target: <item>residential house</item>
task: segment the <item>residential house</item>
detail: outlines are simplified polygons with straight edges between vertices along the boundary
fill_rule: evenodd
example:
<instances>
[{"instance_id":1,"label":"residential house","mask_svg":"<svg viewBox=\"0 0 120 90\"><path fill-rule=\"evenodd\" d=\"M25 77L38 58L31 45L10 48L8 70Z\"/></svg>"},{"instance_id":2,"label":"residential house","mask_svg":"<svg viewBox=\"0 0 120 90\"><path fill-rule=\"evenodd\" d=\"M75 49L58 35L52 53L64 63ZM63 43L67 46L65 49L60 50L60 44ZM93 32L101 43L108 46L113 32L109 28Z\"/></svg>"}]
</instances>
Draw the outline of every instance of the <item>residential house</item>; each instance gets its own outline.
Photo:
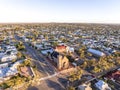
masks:
<instances>
[{"instance_id":1,"label":"residential house","mask_svg":"<svg viewBox=\"0 0 120 90\"><path fill-rule=\"evenodd\" d=\"M55 51L60 53L64 52L68 52L66 53L70 52L68 53L74 52L74 48L64 45L60 45L55 47Z\"/></svg>"},{"instance_id":2,"label":"residential house","mask_svg":"<svg viewBox=\"0 0 120 90\"><path fill-rule=\"evenodd\" d=\"M45 55L52 54L54 50L51 48L45 48L47 49L43 49L42 48L41 53Z\"/></svg>"},{"instance_id":3,"label":"residential house","mask_svg":"<svg viewBox=\"0 0 120 90\"><path fill-rule=\"evenodd\" d=\"M55 51L60 53L68 51L67 50L67 46L63 45L60 45L55 47Z\"/></svg>"},{"instance_id":4,"label":"residential house","mask_svg":"<svg viewBox=\"0 0 120 90\"><path fill-rule=\"evenodd\" d=\"M0 64L0 69L2 69L8 67L10 65L7 63L2 63L4 64Z\"/></svg>"},{"instance_id":5,"label":"residential house","mask_svg":"<svg viewBox=\"0 0 120 90\"><path fill-rule=\"evenodd\" d=\"M5 78L9 78L8 77L16 75L18 73L17 66L21 64L22 61L23 63L23 60L19 60L21 61L18 61L13 64L12 63L10 67L9 68L7 64L6 63L4 68L0 68L0 82L2 82L7 79Z\"/></svg>"},{"instance_id":6,"label":"residential house","mask_svg":"<svg viewBox=\"0 0 120 90\"><path fill-rule=\"evenodd\" d=\"M31 76L32 78L33 74L33 73L30 67L26 66L22 67L20 67L20 72L21 70L20 74L26 77Z\"/></svg>"},{"instance_id":7,"label":"residential house","mask_svg":"<svg viewBox=\"0 0 120 90\"><path fill-rule=\"evenodd\" d=\"M91 86L90 88L90 83L88 84L83 84L78 86L78 90L92 90Z\"/></svg>"},{"instance_id":8,"label":"residential house","mask_svg":"<svg viewBox=\"0 0 120 90\"><path fill-rule=\"evenodd\" d=\"M5 55L0 58L1 62L11 61L18 58L17 57L17 56L13 54L14 55Z\"/></svg>"},{"instance_id":9,"label":"residential house","mask_svg":"<svg viewBox=\"0 0 120 90\"><path fill-rule=\"evenodd\" d=\"M101 57L106 55L102 52L101 51L90 48L86 51L88 52L95 56L100 57Z\"/></svg>"},{"instance_id":10,"label":"residential house","mask_svg":"<svg viewBox=\"0 0 120 90\"><path fill-rule=\"evenodd\" d=\"M4 54L5 56L5 52L2 50L0 50L0 56L1 58Z\"/></svg>"},{"instance_id":11,"label":"residential house","mask_svg":"<svg viewBox=\"0 0 120 90\"><path fill-rule=\"evenodd\" d=\"M108 85L108 84L101 80L99 80L99 81L95 83L95 87L99 90L112 90Z\"/></svg>"}]
</instances>

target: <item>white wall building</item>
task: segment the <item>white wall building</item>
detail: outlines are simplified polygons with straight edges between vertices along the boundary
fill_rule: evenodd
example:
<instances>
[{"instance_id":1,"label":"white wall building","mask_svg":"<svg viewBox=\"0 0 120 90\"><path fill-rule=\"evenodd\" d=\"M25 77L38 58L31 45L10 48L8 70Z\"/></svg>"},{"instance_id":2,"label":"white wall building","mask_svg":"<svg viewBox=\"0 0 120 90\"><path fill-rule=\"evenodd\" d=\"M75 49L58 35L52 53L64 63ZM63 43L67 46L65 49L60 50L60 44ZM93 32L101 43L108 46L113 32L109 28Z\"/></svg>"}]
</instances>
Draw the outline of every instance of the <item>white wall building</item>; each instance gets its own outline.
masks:
<instances>
[{"instance_id":1,"label":"white wall building","mask_svg":"<svg viewBox=\"0 0 120 90\"><path fill-rule=\"evenodd\" d=\"M3 55L5 56L1 57L1 62L11 61L18 58L17 57L16 55L15 55Z\"/></svg>"},{"instance_id":2,"label":"white wall building","mask_svg":"<svg viewBox=\"0 0 120 90\"><path fill-rule=\"evenodd\" d=\"M90 48L87 50L87 51L92 54L100 57L104 56L105 54L102 52L101 51Z\"/></svg>"},{"instance_id":3,"label":"white wall building","mask_svg":"<svg viewBox=\"0 0 120 90\"><path fill-rule=\"evenodd\" d=\"M101 80L99 80L96 84L95 82L95 87L100 90L112 90L108 85L108 84Z\"/></svg>"},{"instance_id":4,"label":"white wall building","mask_svg":"<svg viewBox=\"0 0 120 90\"><path fill-rule=\"evenodd\" d=\"M0 64L0 69L2 69L8 67L9 64L7 63L2 63L4 64Z\"/></svg>"}]
</instances>

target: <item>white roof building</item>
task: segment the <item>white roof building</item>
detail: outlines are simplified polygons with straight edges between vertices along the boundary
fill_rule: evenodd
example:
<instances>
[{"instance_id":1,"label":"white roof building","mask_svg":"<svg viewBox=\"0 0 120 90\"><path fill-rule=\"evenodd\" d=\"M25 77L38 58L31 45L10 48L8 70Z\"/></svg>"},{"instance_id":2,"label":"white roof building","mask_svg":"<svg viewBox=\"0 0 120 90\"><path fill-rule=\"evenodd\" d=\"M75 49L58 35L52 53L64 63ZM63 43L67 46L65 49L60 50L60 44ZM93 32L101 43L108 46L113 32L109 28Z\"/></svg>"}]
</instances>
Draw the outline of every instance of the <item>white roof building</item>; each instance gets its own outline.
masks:
<instances>
[{"instance_id":1,"label":"white roof building","mask_svg":"<svg viewBox=\"0 0 120 90\"><path fill-rule=\"evenodd\" d=\"M74 52L74 48L72 47L67 46L66 50L67 48L67 52Z\"/></svg>"},{"instance_id":2,"label":"white roof building","mask_svg":"<svg viewBox=\"0 0 120 90\"><path fill-rule=\"evenodd\" d=\"M96 84L95 82L95 87L100 90L111 90L111 89L108 85L108 84L101 80L99 80Z\"/></svg>"},{"instance_id":3,"label":"white roof building","mask_svg":"<svg viewBox=\"0 0 120 90\"><path fill-rule=\"evenodd\" d=\"M98 50L96 50L91 48L90 47L87 51L92 54L95 55L99 56L100 57L106 55L104 53Z\"/></svg>"},{"instance_id":4,"label":"white roof building","mask_svg":"<svg viewBox=\"0 0 120 90\"><path fill-rule=\"evenodd\" d=\"M49 53L53 53L54 50L51 48L50 49L46 49L42 50L41 51L42 54L47 55Z\"/></svg>"},{"instance_id":5,"label":"white roof building","mask_svg":"<svg viewBox=\"0 0 120 90\"><path fill-rule=\"evenodd\" d=\"M10 67L0 68L0 82L4 81L4 78L11 76L12 76L18 73L17 66L21 64L22 61L23 63L23 60L19 60L21 61L18 61L11 65L13 66Z\"/></svg>"},{"instance_id":6,"label":"white roof building","mask_svg":"<svg viewBox=\"0 0 120 90\"><path fill-rule=\"evenodd\" d=\"M5 56L5 51L4 50L0 50L0 56L1 58L4 54Z\"/></svg>"},{"instance_id":7,"label":"white roof building","mask_svg":"<svg viewBox=\"0 0 120 90\"><path fill-rule=\"evenodd\" d=\"M9 64L7 63L2 63L4 64L0 64L0 69L8 67Z\"/></svg>"},{"instance_id":8,"label":"white roof building","mask_svg":"<svg viewBox=\"0 0 120 90\"><path fill-rule=\"evenodd\" d=\"M18 58L17 57L16 55L15 55L3 55L5 56L1 57L1 62L11 61Z\"/></svg>"}]
</instances>

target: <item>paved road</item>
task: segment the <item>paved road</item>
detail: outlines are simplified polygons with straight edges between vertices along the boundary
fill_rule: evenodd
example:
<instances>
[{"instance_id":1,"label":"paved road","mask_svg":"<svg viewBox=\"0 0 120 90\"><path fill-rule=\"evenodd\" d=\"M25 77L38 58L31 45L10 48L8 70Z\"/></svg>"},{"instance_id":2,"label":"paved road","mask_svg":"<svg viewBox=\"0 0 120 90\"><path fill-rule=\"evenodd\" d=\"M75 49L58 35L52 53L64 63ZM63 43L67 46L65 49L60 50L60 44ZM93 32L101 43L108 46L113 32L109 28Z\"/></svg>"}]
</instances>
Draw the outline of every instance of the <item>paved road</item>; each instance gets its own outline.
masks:
<instances>
[{"instance_id":1,"label":"paved road","mask_svg":"<svg viewBox=\"0 0 120 90\"><path fill-rule=\"evenodd\" d=\"M23 42L27 51L27 52L34 60L38 60L39 62L35 64L39 64L37 66L39 67L36 67L40 69L38 70L43 73L44 73L44 77L55 74L56 72L55 68L46 60L44 59L46 58L40 57L42 56L38 53L39 52L35 50L35 49L28 45L28 43L24 42ZM18 40L20 40L18 36L16 36L14 37Z\"/></svg>"},{"instance_id":2,"label":"paved road","mask_svg":"<svg viewBox=\"0 0 120 90\"><path fill-rule=\"evenodd\" d=\"M108 85L114 90L120 90L120 85L114 81L110 80L109 79ZM113 87L112 88L112 86L113 86Z\"/></svg>"},{"instance_id":3,"label":"paved road","mask_svg":"<svg viewBox=\"0 0 120 90\"><path fill-rule=\"evenodd\" d=\"M44 76L39 79L41 80L38 80L42 83L39 85L36 84L36 85L32 87L32 86L27 89L30 90L66 90L65 88L67 84L67 79L65 79L65 75L60 73L61 72L57 72L54 67L53 67L51 63L48 62L48 60L46 60L46 58L39 53L37 53L39 52L30 46L25 42L23 42L27 51L27 52L35 61L36 59L38 63L35 63L39 65L36 65L40 67L38 67L40 71L40 73L41 71ZM18 36L16 36L14 37L18 40L20 40Z\"/></svg>"},{"instance_id":4,"label":"paved road","mask_svg":"<svg viewBox=\"0 0 120 90\"><path fill-rule=\"evenodd\" d=\"M46 72L47 75L51 75L55 73L55 69L48 63L50 62L48 62L43 58L42 58L36 50L28 45L29 44L25 43L24 44L26 48L30 55L31 54L33 58L33 59L41 61L40 62L40 66L41 66L40 70L43 70L45 72ZM41 68L42 68L43 69L41 69Z\"/></svg>"}]
</instances>

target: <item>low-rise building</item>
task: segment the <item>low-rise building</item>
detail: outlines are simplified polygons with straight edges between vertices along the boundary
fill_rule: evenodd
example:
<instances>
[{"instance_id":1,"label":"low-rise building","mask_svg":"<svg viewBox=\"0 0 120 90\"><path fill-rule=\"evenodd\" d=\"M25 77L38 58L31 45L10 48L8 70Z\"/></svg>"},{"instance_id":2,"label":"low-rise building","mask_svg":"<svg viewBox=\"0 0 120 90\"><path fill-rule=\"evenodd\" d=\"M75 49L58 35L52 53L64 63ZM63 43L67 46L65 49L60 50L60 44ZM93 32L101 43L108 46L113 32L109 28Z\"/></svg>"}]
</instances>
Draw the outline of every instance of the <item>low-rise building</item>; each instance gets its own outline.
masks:
<instances>
[{"instance_id":1,"label":"low-rise building","mask_svg":"<svg viewBox=\"0 0 120 90\"><path fill-rule=\"evenodd\" d=\"M21 70L20 74L26 77L27 77L31 76L32 78L33 74L33 73L30 67L28 66L23 66L25 67L20 67L20 72Z\"/></svg>"},{"instance_id":2,"label":"low-rise building","mask_svg":"<svg viewBox=\"0 0 120 90\"><path fill-rule=\"evenodd\" d=\"M58 45L60 46L56 46L55 49L56 52L61 52L59 53L63 52L66 52L67 50L67 46L63 45Z\"/></svg>"},{"instance_id":3,"label":"low-rise building","mask_svg":"<svg viewBox=\"0 0 120 90\"><path fill-rule=\"evenodd\" d=\"M63 55L58 53L59 52L53 52L49 57L55 64L56 62L57 67L59 70L68 68L69 66L69 61L67 57Z\"/></svg>"},{"instance_id":4,"label":"low-rise building","mask_svg":"<svg viewBox=\"0 0 120 90\"><path fill-rule=\"evenodd\" d=\"M88 84L83 84L78 86L78 90L92 90L91 86L90 88L90 83Z\"/></svg>"},{"instance_id":5,"label":"low-rise building","mask_svg":"<svg viewBox=\"0 0 120 90\"><path fill-rule=\"evenodd\" d=\"M106 55L102 52L101 51L90 48L86 51L88 52L95 56L100 57L101 57Z\"/></svg>"},{"instance_id":6,"label":"low-rise building","mask_svg":"<svg viewBox=\"0 0 120 90\"><path fill-rule=\"evenodd\" d=\"M45 55L52 54L54 50L51 48L46 48L48 49L43 49L42 48L41 53Z\"/></svg>"},{"instance_id":7,"label":"low-rise building","mask_svg":"<svg viewBox=\"0 0 120 90\"><path fill-rule=\"evenodd\" d=\"M2 63L4 64L0 64L0 69L2 69L8 67L10 65L7 63Z\"/></svg>"},{"instance_id":8,"label":"low-rise building","mask_svg":"<svg viewBox=\"0 0 120 90\"><path fill-rule=\"evenodd\" d=\"M4 62L11 61L17 59L17 56L13 54L14 55L6 55L2 56L0 60L2 61L0 62Z\"/></svg>"},{"instance_id":9,"label":"low-rise building","mask_svg":"<svg viewBox=\"0 0 120 90\"><path fill-rule=\"evenodd\" d=\"M71 47L64 45L60 45L55 47L55 51L60 53L64 52L68 52L66 53L71 52L69 53L73 52L74 52L74 48L72 47Z\"/></svg>"},{"instance_id":10,"label":"low-rise building","mask_svg":"<svg viewBox=\"0 0 120 90\"><path fill-rule=\"evenodd\" d=\"M112 90L108 85L108 84L101 80L99 80L96 84L95 82L95 87L99 90Z\"/></svg>"},{"instance_id":11,"label":"low-rise building","mask_svg":"<svg viewBox=\"0 0 120 90\"><path fill-rule=\"evenodd\" d=\"M7 64L6 63L6 67L2 68L0 68L0 82L2 82L7 78L11 76L13 76L17 74L18 73L17 66L21 64L22 61L23 63L23 60L19 60L21 61L18 61L13 64L12 63L10 67L9 68Z\"/></svg>"}]
</instances>

